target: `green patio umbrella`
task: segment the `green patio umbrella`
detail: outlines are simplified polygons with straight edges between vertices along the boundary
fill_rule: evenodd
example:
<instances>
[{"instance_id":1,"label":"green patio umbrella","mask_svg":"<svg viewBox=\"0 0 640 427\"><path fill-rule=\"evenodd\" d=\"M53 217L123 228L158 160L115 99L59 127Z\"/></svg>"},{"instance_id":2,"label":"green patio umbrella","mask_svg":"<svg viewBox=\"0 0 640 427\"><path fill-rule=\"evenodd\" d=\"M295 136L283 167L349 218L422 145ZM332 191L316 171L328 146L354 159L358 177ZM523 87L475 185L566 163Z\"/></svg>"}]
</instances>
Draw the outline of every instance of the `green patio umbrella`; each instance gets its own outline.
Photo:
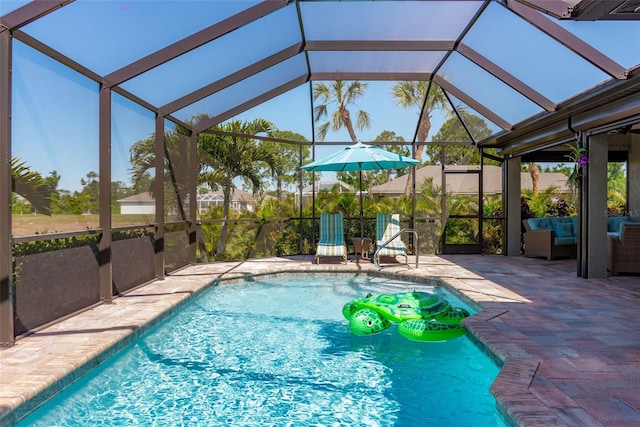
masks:
<instances>
[{"instance_id":1,"label":"green patio umbrella","mask_svg":"<svg viewBox=\"0 0 640 427\"><path fill-rule=\"evenodd\" d=\"M419 161L413 159L408 157L386 151L378 147L357 142L356 144L349 146L326 157L303 166L302 169L313 172L328 171L342 172L351 171L359 171L360 189L360 218L361 238L364 238L363 223L362 175L362 170L379 170L396 169L418 165Z\"/></svg>"}]
</instances>

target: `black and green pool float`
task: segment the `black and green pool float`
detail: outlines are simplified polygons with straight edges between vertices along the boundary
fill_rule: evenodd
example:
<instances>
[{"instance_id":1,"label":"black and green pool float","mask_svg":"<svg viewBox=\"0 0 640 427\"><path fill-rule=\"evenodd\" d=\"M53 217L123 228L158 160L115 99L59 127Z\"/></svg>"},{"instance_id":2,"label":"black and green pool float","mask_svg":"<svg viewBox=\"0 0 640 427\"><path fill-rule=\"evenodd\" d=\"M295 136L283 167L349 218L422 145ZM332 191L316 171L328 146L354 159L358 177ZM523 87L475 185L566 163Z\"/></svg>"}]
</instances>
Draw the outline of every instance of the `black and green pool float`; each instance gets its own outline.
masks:
<instances>
[{"instance_id":1,"label":"black and green pool float","mask_svg":"<svg viewBox=\"0 0 640 427\"><path fill-rule=\"evenodd\" d=\"M407 339L418 341L444 341L456 338L465 334L465 327L461 324L461 320L470 315L465 309L451 306L450 302L439 296L431 293L414 291L405 293L385 294L370 294L363 298L357 298L344 305L342 313L349 322L350 329L354 335L358 336L375 334L387 329L394 323L398 323L398 332Z\"/></svg>"}]
</instances>

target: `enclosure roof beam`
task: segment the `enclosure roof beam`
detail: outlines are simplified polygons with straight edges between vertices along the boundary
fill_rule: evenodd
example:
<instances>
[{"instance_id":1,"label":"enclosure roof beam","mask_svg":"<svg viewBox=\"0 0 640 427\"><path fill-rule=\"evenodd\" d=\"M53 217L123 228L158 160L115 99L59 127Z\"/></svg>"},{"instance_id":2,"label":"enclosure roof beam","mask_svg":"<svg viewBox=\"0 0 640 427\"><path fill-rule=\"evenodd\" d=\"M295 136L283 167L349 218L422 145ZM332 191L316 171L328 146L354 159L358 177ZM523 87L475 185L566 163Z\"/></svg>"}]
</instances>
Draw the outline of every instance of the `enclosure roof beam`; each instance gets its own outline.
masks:
<instances>
[{"instance_id":1,"label":"enclosure roof beam","mask_svg":"<svg viewBox=\"0 0 640 427\"><path fill-rule=\"evenodd\" d=\"M73 2L75 0L57 0L55 1L32 1L8 13L0 18L0 31L8 30L13 31L18 29L38 19L51 13L68 4Z\"/></svg>"},{"instance_id":2,"label":"enclosure roof beam","mask_svg":"<svg viewBox=\"0 0 640 427\"><path fill-rule=\"evenodd\" d=\"M58 62L64 65L86 77L99 83L102 83L102 76L77 62L41 41L20 30L15 30L13 33L14 38L40 52Z\"/></svg>"},{"instance_id":3,"label":"enclosure roof beam","mask_svg":"<svg viewBox=\"0 0 640 427\"><path fill-rule=\"evenodd\" d=\"M218 38L269 13L282 7L286 6L286 2L282 0L265 0L237 14L189 36L115 71L109 75L105 76L105 80L112 86L118 85L190 51Z\"/></svg>"},{"instance_id":4,"label":"enclosure roof beam","mask_svg":"<svg viewBox=\"0 0 640 427\"><path fill-rule=\"evenodd\" d=\"M250 100L207 120L197 124L194 128L194 132L198 133L203 131L237 115L252 108L278 96L303 84L309 81L309 77L308 74L303 74L297 78L293 79L286 83L271 90L266 92L261 95Z\"/></svg>"},{"instance_id":5,"label":"enclosure roof beam","mask_svg":"<svg viewBox=\"0 0 640 427\"><path fill-rule=\"evenodd\" d=\"M103 77L47 45L20 30L13 31L14 38L57 61L84 76L94 81L100 85L104 85L104 81ZM159 115L164 115L170 120L187 128L191 128L173 116L162 114L157 107L153 105L120 87L113 87L112 90L122 96Z\"/></svg>"},{"instance_id":6,"label":"enclosure roof beam","mask_svg":"<svg viewBox=\"0 0 640 427\"><path fill-rule=\"evenodd\" d=\"M161 107L160 110L166 113L171 113L176 111L230 86L242 80L292 57L298 54L302 51L302 43L298 43L288 48L284 49L277 53L261 60L234 73L230 74L219 80L203 87L171 102Z\"/></svg>"},{"instance_id":7,"label":"enclosure roof beam","mask_svg":"<svg viewBox=\"0 0 640 427\"><path fill-rule=\"evenodd\" d=\"M461 54L494 76L546 110L547 111L554 111L556 107L555 103L544 96L491 61L468 46L461 42L456 50Z\"/></svg>"},{"instance_id":8,"label":"enclosure roof beam","mask_svg":"<svg viewBox=\"0 0 640 427\"><path fill-rule=\"evenodd\" d=\"M616 79L623 79L627 78L627 74L626 69L587 43L537 11L515 0L509 0L508 5L509 9L526 21L542 31L546 34L603 71Z\"/></svg>"},{"instance_id":9,"label":"enclosure roof beam","mask_svg":"<svg viewBox=\"0 0 640 427\"><path fill-rule=\"evenodd\" d=\"M316 81L326 81L339 80L350 81L354 80L387 81L422 81L429 80L431 76L431 73L417 72L395 72L391 73L387 72L316 72L311 74L311 80Z\"/></svg>"},{"instance_id":10,"label":"enclosure roof beam","mask_svg":"<svg viewBox=\"0 0 640 427\"><path fill-rule=\"evenodd\" d=\"M478 102L446 80L436 75L432 81L437 84L444 90L450 93L454 96L467 104L468 106L477 111L497 125L502 129L506 131L511 130L512 125Z\"/></svg>"},{"instance_id":11,"label":"enclosure roof beam","mask_svg":"<svg viewBox=\"0 0 640 427\"><path fill-rule=\"evenodd\" d=\"M340 40L334 41L306 40L305 45L305 51L450 51L454 49L455 45L455 41L390 41L386 40L382 41L372 41Z\"/></svg>"}]
</instances>

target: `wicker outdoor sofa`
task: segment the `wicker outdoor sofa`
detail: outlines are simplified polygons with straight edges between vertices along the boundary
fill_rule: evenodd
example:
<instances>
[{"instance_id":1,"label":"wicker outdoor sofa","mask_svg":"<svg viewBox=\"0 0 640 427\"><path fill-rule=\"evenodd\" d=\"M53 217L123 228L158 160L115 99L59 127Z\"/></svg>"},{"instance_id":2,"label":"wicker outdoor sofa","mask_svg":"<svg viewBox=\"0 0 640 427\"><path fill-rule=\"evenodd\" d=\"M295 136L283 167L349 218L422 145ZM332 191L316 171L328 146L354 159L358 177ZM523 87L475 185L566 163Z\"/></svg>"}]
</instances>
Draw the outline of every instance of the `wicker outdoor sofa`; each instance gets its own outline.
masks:
<instances>
[{"instance_id":1,"label":"wicker outdoor sofa","mask_svg":"<svg viewBox=\"0 0 640 427\"><path fill-rule=\"evenodd\" d=\"M524 245L524 257L543 257L549 260L566 257L575 259L577 251L577 217L540 217L522 220L526 230L523 235Z\"/></svg>"},{"instance_id":2,"label":"wicker outdoor sofa","mask_svg":"<svg viewBox=\"0 0 640 427\"><path fill-rule=\"evenodd\" d=\"M608 237L608 263L607 267L613 276L622 273L640 273L640 223L625 223L621 225L619 235L610 234Z\"/></svg>"},{"instance_id":3,"label":"wicker outdoor sofa","mask_svg":"<svg viewBox=\"0 0 640 427\"><path fill-rule=\"evenodd\" d=\"M570 217L536 217L523 220L525 230L523 234L524 248L524 256L529 257L543 257L551 260L564 257L575 258L577 253L577 240L578 219L575 215ZM622 241L622 228L628 224L633 226L640 225L640 222L632 222L628 216L613 216L607 218L607 232L609 239L609 271L636 272L640 267L640 262L638 242L634 241L635 232L627 231L627 237ZM623 269L616 267L620 262L624 265ZM622 262L616 259L621 256L621 260L630 259ZM612 245L616 246L613 250Z\"/></svg>"}]
</instances>

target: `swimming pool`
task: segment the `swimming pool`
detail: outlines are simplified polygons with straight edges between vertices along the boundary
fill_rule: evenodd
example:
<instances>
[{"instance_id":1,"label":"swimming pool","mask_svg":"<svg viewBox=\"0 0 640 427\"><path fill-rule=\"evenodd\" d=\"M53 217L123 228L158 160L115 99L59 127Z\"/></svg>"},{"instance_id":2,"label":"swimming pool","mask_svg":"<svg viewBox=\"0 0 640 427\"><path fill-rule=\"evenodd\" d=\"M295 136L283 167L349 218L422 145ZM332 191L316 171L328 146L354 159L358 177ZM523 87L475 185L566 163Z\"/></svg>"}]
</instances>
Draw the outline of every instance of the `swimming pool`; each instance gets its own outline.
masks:
<instances>
[{"instance_id":1,"label":"swimming pool","mask_svg":"<svg viewBox=\"0 0 640 427\"><path fill-rule=\"evenodd\" d=\"M394 327L378 335L361 337L353 336L340 311L345 302L372 292L398 292L412 290L433 290L460 306L472 309L442 290L397 280L359 276L313 276L292 275L252 280L245 283L210 288L191 300L188 304L47 403L18 426L153 426L176 425L201 426L402 426L431 425L468 426L506 426L495 409L495 401L487 390L498 373L498 367L466 337L439 343L412 342L400 336Z\"/></svg>"}]
</instances>

